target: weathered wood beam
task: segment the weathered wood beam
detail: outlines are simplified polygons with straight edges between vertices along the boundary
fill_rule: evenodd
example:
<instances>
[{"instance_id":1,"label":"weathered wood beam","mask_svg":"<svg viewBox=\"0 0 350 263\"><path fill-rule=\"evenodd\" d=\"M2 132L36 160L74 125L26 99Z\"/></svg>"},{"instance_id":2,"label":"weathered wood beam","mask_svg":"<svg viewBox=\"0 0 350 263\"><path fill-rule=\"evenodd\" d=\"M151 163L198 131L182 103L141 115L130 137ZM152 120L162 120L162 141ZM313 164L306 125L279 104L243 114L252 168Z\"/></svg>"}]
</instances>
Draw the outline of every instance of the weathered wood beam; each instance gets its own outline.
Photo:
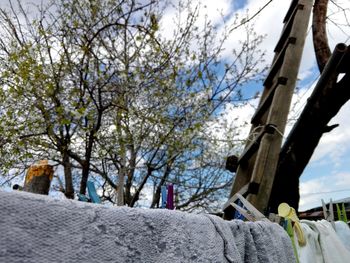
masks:
<instances>
[{"instance_id":1,"label":"weathered wood beam","mask_svg":"<svg viewBox=\"0 0 350 263\"><path fill-rule=\"evenodd\" d=\"M267 123L275 125L277 133L272 134L265 134L261 141L251 178L250 183L255 184L259 186L258 193L248 195L247 200L255 206L261 212L266 213L267 211L273 184L282 142L282 138L284 133L291 101L296 83L307 30L307 25L310 17L313 1L307 0L300 0L299 3L302 8L296 13L294 21L293 27L288 38L290 42L289 46L286 50L284 56L284 60L279 70L279 76L284 77L288 79L287 84L276 89L270 108L267 120Z\"/></svg>"},{"instance_id":2,"label":"weathered wood beam","mask_svg":"<svg viewBox=\"0 0 350 263\"><path fill-rule=\"evenodd\" d=\"M299 194L299 178L304 170L320 140L324 133L334 129L337 125L328 126L329 121L338 113L341 108L350 98L350 68L345 74L341 81L337 82L337 78L340 73L350 61L349 56L350 48L343 44L338 44L335 49L332 56L327 64L324 68L321 76L315 88L299 118L286 140L282 148L277 169L274 183L269 203L270 211L275 212L280 203L286 202L297 210L300 197Z\"/></svg>"}]
</instances>

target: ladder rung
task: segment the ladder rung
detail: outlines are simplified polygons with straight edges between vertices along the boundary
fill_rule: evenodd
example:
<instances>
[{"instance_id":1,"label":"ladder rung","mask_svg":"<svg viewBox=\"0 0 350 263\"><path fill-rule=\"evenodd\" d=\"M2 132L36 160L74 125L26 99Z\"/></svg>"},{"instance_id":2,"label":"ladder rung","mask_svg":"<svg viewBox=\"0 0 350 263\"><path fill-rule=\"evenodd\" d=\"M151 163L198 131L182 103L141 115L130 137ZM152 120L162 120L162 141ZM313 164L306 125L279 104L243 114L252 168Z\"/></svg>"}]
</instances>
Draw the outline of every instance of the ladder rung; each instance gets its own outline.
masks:
<instances>
[{"instance_id":1,"label":"ladder rung","mask_svg":"<svg viewBox=\"0 0 350 263\"><path fill-rule=\"evenodd\" d=\"M289 37L282 50L279 54L273 65L271 67L270 71L265 80L263 84L266 87L270 85L271 85L273 79L279 70L283 62L285 53L287 48L288 48L289 44L295 44L296 42L296 38L294 37Z\"/></svg>"},{"instance_id":2,"label":"ladder rung","mask_svg":"<svg viewBox=\"0 0 350 263\"><path fill-rule=\"evenodd\" d=\"M271 134L274 133L275 129L276 126L272 124L268 124L264 126L264 127L258 134L255 140L253 141L248 145L243 153L239 159L238 162L240 164L243 162L248 160L258 148L260 144L260 142L264 134L267 133Z\"/></svg>"},{"instance_id":3,"label":"ladder rung","mask_svg":"<svg viewBox=\"0 0 350 263\"><path fill-rule=\"evenodd\" d=\"M292 15L294 11L295 10L297 5L299 1L300 0L293 0L289 8L285 17L284 18L283 23L284 23L289 20L289 19Z\"/></svg>"},{"instance_id":4,"label":"ladder rung","mask_svg":"<svg viewBox=\"0 0 350 263\"><path fill-rule=\"evenodd\" d=\"M263 114L264 114L271 104L273 97L275 91L279 84L280 85L286 85L288 79L285 77L279 77L277 80L276 84L270 89L268 94L266 95L264 100L261 102L258 108L252 118L251 123L256 124Z\"/></svg>"},{"instance_id":5,"label":"ladder rung","mask_svg":"<svg viewBox=\"0 0 350 263\"><path fill-rule=\"evenodd\" d=\"M298 4L293 10L289 18L288 22L286 22L286 24L283 30L280 38L274 50L274 52L280 52L284 45L291 31L294 20L295 15L297 12L297 11L302 9L304 5Z\"/></svg>"}]
</instances>

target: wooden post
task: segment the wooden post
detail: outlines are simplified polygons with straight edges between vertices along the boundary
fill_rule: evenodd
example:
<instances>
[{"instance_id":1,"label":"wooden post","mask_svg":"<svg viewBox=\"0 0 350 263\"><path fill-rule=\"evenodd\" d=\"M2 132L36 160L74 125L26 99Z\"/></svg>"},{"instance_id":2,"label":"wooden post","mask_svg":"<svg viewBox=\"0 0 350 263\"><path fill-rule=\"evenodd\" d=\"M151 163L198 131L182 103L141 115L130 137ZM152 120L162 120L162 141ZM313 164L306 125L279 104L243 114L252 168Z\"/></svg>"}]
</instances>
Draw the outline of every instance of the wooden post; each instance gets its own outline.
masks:
<instances>
[{"instance_id":1,"label":"wooden post","mask_svg":"<svg viewBox=\"0 0 350 263\"><path fill-rule=\"evenodd\" d=\"M51 165L49 165L47 160L43 160L36 164L32 165L28 170L26 176L24 185L23 190L29 192L33 193L40 194L48 195L52 178L54 173L53 168Z\"/></svg>"},{"instance_id":2,"label":"wooden post","mask_svg":"<svg viewBox=\"0 0 350 263\"><path fill-rule=\"evenodd\" d=\"M257 194L250 194L247 199L250 202L260 211L265 212L269 201L276 170L284 132L291 101L296 83L307 30L312 7L313 1L309 0L302 0L298 3L302 4L302 10L296 14L292 31L291 31L289 38L296 42L289 46L285 54L284 61L279 71L279 75L287 79L286 85L280 85L276 88L268 116L267 123L275 125L277 131L272 134L265 134L262 139L255 163L252 175L251 182L259 185L259 190Z\"/></svg>"},{"instance_id":3,"label":"wooden post","mask_svg":"<svg viewBox=\"0 0 350 263\"><path fill-rule=\"evenodd\" d=\"M236 193L240 193L247 196L247 200L255 206L261 212L266 213L277 166L282 141L292 97L296 82L309 21L313 0L293 0L284 20L285 24L280 38L275 48L275 55L269 73L264 82L264 90L257 110L251 121L252 125L249 138L253 142L248 142L243 153L238 161L238 167L230 195L231 197Z\"/></svg>"},{"instance_id":4,"label":"wooden post","mask_svg":"<svg viewBox=\"0 0 350 263\"><path fill-rule=\"evenodd\" d=\"M350 47L340 43L336 47L332 55L322 73L320 78L293 128L289 134L281 150L273 187L270 198L269 207L271 212L277 211L278 205L284 201L297 210L298 210L299 198L299 178L310 159L323 134L330 131L338 125L328 126L329 121L337 114L340 109L350 98L350 72L349 68L350 60ZM336 82L338 76L341 72L346 74L339 82ZM343 72L345 68L348 68L347 72Z\"/></svg>"}]
</instances>

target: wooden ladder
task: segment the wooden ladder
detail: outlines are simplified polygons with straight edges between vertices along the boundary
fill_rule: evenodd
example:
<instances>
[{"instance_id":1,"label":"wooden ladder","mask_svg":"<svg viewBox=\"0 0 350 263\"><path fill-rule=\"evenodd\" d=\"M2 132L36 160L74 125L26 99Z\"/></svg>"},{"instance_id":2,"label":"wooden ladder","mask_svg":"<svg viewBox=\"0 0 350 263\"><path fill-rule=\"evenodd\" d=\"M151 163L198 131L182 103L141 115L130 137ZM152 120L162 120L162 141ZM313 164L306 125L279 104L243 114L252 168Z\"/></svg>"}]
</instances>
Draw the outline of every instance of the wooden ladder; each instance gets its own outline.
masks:
<instances>
[{"instance_id":1,"label":"wooden ladder","mask_svg":"<svg viewBox=\"0 0 350 263\"><path fill-rule=\"evenodd\" d=\"M247 200L257 208L261 212L266 213L267 208L274 179L288 114L297 79L300 64L313 2L313 0L292 0L291 4L283 21L284 25L280 38L274 50L275 54L270 70L263 84L264 88L258 107L251 121L252 126L250 132L244 151L238 160L238 166L235 179L230 194L230 198L224 206L224 210L225 218L232 219L234 209L230 204L235 201L233 196L236 192L247 197Z\"/></svg>"}]
</instances>

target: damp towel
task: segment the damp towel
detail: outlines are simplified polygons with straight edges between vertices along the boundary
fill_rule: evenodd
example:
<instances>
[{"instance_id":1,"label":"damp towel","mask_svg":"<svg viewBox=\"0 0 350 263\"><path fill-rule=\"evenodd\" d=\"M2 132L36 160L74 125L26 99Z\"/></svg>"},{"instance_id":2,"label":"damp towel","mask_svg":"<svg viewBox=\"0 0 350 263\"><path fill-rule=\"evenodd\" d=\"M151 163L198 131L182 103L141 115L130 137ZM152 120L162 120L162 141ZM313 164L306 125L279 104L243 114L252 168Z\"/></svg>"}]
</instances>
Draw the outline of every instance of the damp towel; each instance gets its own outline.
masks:
<instances>
[{"instance_id":1,"label":"damp towel","mask_svg":"<svg viewBox=\"0 0 350 263\"><path fill-rule=\"evenodd\" d=\"M316 222L316 226L320 234L320 243L323 253L325 263L344 263L349 262L350 256L350 251L347 250L339 238L331 224L331 223L325 220L321 220Z\"/></svg>"},{"instance_id":2,"label":"damp towel","mask_svg":"<svg viewBox=\"0 0 350 263\"><path fill-rule=\"evenodd\" d=\"M305 220L301 220L300 226L303 232L306 242L305 246L300 246L297 240L297 236L295 234L294 237L299 260L300 263L324 263L324 261L321 247L319 241L319 235L320 235L318 231L313 229L311 226L314 226L312 222L310 227L309 223L310 221Z\"/></svg>"},{"instance_id":3,"label":"damp towel","mask_svg":"<svg viewBox=\"0 0 350 263\"><path fill-rule=\"evenodd\" d=\"M274 223L264 222L246 223L239 220L225 221L218 217L209 215L198 215L175 211L160 209L142 209L122 207L117 208L69 200L57 200L50 197L21 192L8 192L0 191L0 262L13 263L32 263L63 262L67 263L112 262L211 262L246 262L250 263L261 262L275 262L284 263L295 262L291 241L283 228Z\"/></svg>"},{"instance_id":4,"label":"damp towel","mask_svg":"<svg viewBox=\"0 0 350 263\"><path fill-rule=\"evenodd\" d=\"M330 222L323 220L317 221L301 220L301 225L304 226L303 231L305 228L306 234L307 244L305 248L299 248L299 251L298 251L300 262L313 262L336 263L345 263L349 262L350 257L350 253L345 247L337 235Z\"/></svg>"},{"instance_id":5,"label":"damp towel","mask_svg":"<svg viewBox=\"0 0 350 263\"><path fill-rule=\"evenodd\" d=\"M335 224L335 229L337 234L339 238L342 242L345 247L350 251L350 229L347 223L346 223L342 221L336 221Z\"/></svg>"}]
</instances>

